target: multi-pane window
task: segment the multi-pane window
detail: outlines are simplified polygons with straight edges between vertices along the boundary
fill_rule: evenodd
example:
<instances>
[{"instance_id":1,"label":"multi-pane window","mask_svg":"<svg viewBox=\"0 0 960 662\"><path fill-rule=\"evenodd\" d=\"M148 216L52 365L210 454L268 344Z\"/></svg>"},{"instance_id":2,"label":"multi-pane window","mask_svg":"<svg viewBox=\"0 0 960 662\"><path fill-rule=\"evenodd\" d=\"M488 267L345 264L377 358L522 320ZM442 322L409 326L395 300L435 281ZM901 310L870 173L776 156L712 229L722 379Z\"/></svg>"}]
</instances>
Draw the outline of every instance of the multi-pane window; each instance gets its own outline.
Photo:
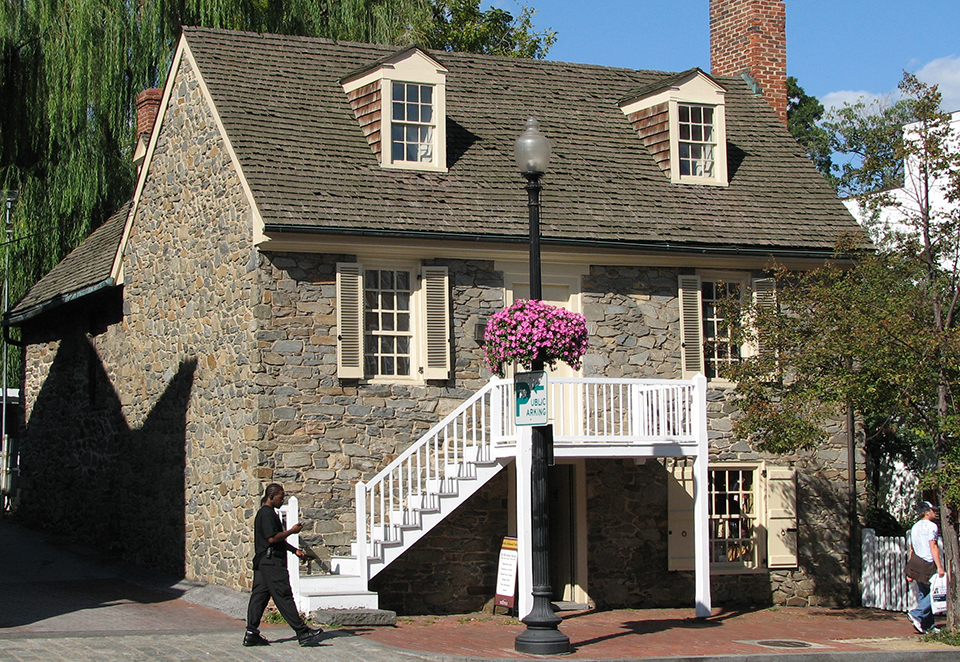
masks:
<instances>
[{"instance_id":1,"label":"multi-pane window","mask_svg":"<svg viewBox=\"0 0 960 662\"><path fill-rule=\"evenodd\" d=\"M740 283L732 283L703 280L701 287L701 292L704 368L708 379L724 378L727 367L741 360L740 347L731 341L731 326L728 320L724 319L720 304L723 299L740 297Z\"/></svg>"},{"instance_id":2,"label":"multi-pane window","mask_svg":"<svg viewBox=\"0 0 960 662\"><path fill-rule=\"evenodd\" d=\"M679 104L678 108L679 114L679 161L680 175L708 178L715 178L715 153L716 141L714 123L714 109L710 106Z\"/></svg>"},{"instance_id":3,"label":"multi-pane window","mask_svg":"<svg viewBox=\"0 0 960 662\"><path fill-rule=\"evenodd\" d=\"M365 329L364 355L365 373L370 376L411 376L412 337L411 318L411 272L403 270L383 270L364 270L364 307Z\"/></svg>"},{"instance_id":4,"label":"multi-pane window","mask_svg":"<svg viewBox=\"0 0 960 662\"><path fill-rule=\"evenodd\" d=\"M710 524L710 559L712 564L732 567L757 568L759 561L759 539L756 469L715 469L711 468L709 472Z\"/></svg>"},{"instance_id":5,"label":"multi-pane window","mask_svg":"<svg viewBox=\"0 0 960 662\"><path fill-rule=\"evenodd\" d=\"M434 120L433 86L413 83L393 82L392 99L392 120L391 127L392 161L399 162L425 163L433 161L435 118Z\"/></svg>"}]
</instances>

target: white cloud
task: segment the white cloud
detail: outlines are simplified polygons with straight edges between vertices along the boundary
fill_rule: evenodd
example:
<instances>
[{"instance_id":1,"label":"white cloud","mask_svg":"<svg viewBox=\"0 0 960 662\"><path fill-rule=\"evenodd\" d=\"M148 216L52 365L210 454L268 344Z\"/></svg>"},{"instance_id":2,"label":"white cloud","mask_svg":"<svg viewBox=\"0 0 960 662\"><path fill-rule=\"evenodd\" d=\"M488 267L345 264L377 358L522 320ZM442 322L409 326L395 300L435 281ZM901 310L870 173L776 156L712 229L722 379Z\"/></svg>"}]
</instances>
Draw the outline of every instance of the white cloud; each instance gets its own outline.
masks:
<instances>
[{"instance_id":1,"label":"white cloud","mask_svg":"<svg viewBox=\"0 0 960 662\"><path fill-rule=\"evenodd\" d=\"M937 84L942 96L941 109L950 112L960 110L960 57L949 56L937 59L927 64L916 72L917 77L922 81L928 84Z\"/></svg>"},{"instance_id":2,"label":"white cloud","mask_svg":"<svg viewBox=\"0 0 960 662\"><path fill-rule=\"evenodd\" d=\"M844 90L842 91L831 92L823 96L820 100L826 111L828 112L833 108L841 108L846 104L853 104L857 102L862 98L869 103L878 100L881 95L863 90L859 91Z\"/></svg>"},{"instance_id":3,"label":"white cloud","mask_svg":"<svg viewBox=\"0 0 960 662\"><path fill-rule=\"evenodd\" d=\"M960 111L960 57L948 56L931 61L915 72L917 77L923 82L929 84L937 84L942 96L941 109L947 112ZM878 93L862 90L858 91L846 90L831 92L823 96L820 100L827 112L832 108L840 108L846 103L853 104L863 98L868 102L882 101L885 106L894 102L901 97L898 89L894 89L884 93Z\"/></svg>"}]
</instances>

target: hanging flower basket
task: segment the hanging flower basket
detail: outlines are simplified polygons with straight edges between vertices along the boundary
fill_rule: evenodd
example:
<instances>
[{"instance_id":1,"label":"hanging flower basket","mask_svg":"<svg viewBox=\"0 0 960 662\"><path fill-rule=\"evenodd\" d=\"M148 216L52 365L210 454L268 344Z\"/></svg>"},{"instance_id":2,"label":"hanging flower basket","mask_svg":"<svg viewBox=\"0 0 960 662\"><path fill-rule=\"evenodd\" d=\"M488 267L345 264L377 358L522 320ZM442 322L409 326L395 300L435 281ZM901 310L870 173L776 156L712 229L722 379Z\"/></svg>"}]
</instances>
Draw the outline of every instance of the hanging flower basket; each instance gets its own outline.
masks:
<instances>
[{"instance_id":1,"label":"hanging flower basket","mask_svg":"<svg viewBox=\"0 0 960 662\"><path fill-rule=\"evenodd\" d=\"M576 370L581 367L581 360L587 349L588 339L585 319L582 315L535 300L521 299L493 316L487 324L484 336L486 358L491 371L500 377L504 376L506 364L514 361L527 369L534 360L540 360L553 369L559 360Z\"/></svg>"}]
</instances>

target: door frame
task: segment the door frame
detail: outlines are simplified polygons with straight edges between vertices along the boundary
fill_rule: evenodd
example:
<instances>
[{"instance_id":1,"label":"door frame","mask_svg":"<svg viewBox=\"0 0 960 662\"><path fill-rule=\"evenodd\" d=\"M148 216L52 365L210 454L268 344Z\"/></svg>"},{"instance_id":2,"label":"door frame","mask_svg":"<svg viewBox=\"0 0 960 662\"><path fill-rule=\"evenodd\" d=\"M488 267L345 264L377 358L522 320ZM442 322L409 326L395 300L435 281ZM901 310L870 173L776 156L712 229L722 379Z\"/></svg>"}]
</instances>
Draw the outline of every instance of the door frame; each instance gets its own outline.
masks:
<instances>
[{"instance_id":1,"label":"door frame","mask_svg":"<svg viewBox=\"0 0 960 662\"><path fill-rule=\"evenodd\" d=\"M557 464L573 465L573 477L571 484L573 491L572 535L573 577L572 583L565 587L563 593L563 601L592 605L589 593L588 579L587 534L587 510L586 465L585 458L565 458L557 460ZM517 525L516 462L511 462L508 467L508 535L517 536ZM551 540L551 557L556 542ZM557 587L551 587L556 591Z\"/></svg>"}]
</instances>

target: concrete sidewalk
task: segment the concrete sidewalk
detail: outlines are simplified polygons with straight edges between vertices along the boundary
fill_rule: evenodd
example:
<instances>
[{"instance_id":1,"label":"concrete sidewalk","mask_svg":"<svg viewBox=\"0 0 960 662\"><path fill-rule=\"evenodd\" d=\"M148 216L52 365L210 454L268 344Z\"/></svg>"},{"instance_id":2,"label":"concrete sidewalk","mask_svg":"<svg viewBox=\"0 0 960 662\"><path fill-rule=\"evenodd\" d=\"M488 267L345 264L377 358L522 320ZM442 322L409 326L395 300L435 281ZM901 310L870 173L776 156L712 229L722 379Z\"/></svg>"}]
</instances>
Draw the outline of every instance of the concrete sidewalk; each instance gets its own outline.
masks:
<instances>
[{"instance_id":1,"label":"concrete sidewalk","mask_svg":"<svg viewBox=\"0 0 960 662\"><path fill-rule=\"evenodd\" d=\"M30 660L82 662L238 660L322 660L334 662L456 662L533 658L513 651L514 639L524 626L512 618L479 614L456 616L403 618L392 628L345 628L329 631L318 648L300 648L288 626L263 626L263 633L273 644L262 648L241 647L246 595L223 588L204 586L135 567L113 564L86 549L63 545L51 537L0 520L0 662ZM570 639L575 651L563 658L581 660L689 660L727 662L756 662L787 657L796 662L899 662L960 660L960 650L921 640L903 614L869 610L840 610L775 608L753 611L717 611L710 619L694 619L692 609L565 612L561 629Z\"/></svg>"}]
</instances>

